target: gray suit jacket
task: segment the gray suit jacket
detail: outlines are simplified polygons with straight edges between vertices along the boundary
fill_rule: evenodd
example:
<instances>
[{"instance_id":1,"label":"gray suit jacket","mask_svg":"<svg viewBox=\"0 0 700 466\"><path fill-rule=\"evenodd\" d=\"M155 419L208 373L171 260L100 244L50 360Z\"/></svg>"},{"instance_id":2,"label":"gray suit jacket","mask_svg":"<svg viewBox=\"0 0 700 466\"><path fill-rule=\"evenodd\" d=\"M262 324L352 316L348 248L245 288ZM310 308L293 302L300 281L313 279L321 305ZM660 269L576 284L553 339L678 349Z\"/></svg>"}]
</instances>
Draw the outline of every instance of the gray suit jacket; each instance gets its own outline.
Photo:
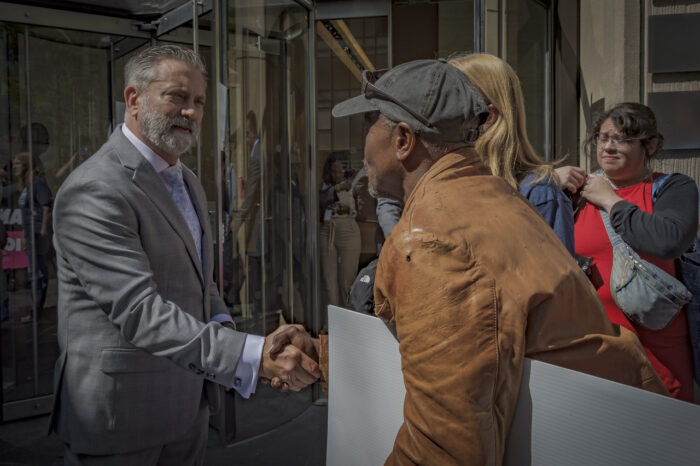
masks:
<instances>
[{"instance_id":1,"label":"gray suit jacket","mask_svg":"<svg viewBox=\"0 0 700 466\"><path fill-rule=\"evenodd\" d=\"M55 371L55 400L51 426L74 452L99 455L134 451L177 440L190 427L204 395L213 410L219 406L219 384L233 385L235 371L246 336L209 321L213 315L227 312L213 281L213 252L204 191L194 174L185 167L184 176L203 229L201 265L190 232L183 217L161 179L150 164L127 139L119 127L103 147L71 174L57 194L54 209L54 239L58 264L58 341L61 353Z\"/></svg>"}]
</instances>

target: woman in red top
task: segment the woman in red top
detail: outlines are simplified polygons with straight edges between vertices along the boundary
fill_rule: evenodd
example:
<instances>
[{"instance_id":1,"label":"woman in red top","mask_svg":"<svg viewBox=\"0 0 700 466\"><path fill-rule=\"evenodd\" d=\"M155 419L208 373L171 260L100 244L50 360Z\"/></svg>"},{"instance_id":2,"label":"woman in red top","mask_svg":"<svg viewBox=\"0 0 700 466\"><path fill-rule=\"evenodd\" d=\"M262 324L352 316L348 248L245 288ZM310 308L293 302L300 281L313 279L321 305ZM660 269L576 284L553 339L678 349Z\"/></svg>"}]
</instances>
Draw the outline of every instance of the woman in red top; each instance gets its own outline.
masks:
<instances>
[{"instance_id":1,"label":"woman in red top","mask_svg":"<svg viewBox=\"0 0 700 466\"><path fill-rule=\"evenodd\" d=\"M587 145L590 153L595 148L598 163L602 169L601 176L589 175L586 179L581 194L587 202L578 214L575 224L575 247L578 254L593 258L591 279L612 322L626 327L637 334L652 364L674 398L693 402L693 386L691 350L686 316L683 309L667 328L655 331L645 329L631 322L616 305L611 295L609 282L612 265L612 247L602 221L599 209L604 209L610 216L611 225L624 241L645 259L676 277L674 262L690 245L694 237L697 223L697 187L692 179L682 174L675 174L669 177L658 190L656 202L652 203L652 182L662 173L652 173L647 162L661 147L664 138L657 130L654 114L648 107L635 103L623 103L614 107L601 116L593 126Z\"/></svg>"}]
</instances>

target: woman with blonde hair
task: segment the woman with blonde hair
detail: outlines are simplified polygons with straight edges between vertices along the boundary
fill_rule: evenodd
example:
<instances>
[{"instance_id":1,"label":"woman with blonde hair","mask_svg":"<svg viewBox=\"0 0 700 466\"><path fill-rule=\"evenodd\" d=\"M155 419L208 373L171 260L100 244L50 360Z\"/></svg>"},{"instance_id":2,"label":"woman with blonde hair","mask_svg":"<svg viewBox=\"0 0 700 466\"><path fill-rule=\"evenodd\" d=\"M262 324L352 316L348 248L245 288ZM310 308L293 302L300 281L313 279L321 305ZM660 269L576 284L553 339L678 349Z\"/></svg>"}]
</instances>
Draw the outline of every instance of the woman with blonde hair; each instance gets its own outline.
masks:
<instances>
[{"instance_id":1,"label":"woman with blonde hair","mask_svg":"<svg viewBox=\"0 0 700 466\"><path fill-rule=\"evenodd\" d=\"M574 230L573 211L571 201L560 188L560 179L552 163L546 162L536 153L527 137L524 99L518 77L512 68L500 58L488 54L477 53L454 56L448 62L464 72L479 90L487 103L490 112L488 118L480 127L481 134L476 142L475 148L494 175L499 176L525 196L551 227L571 254L574 255Z\"/></svg>"}]
</instances>

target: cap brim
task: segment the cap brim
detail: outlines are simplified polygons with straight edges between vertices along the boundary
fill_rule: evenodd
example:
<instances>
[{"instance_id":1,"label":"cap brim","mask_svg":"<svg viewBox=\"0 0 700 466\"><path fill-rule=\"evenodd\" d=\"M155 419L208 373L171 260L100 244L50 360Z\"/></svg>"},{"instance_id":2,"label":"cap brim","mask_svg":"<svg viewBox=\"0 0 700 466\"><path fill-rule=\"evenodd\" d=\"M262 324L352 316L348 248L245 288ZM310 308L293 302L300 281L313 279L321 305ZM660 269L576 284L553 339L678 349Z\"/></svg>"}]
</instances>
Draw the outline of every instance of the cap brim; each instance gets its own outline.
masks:
<instances>
[{"instance_id":1,"label":"cap brim","mask_svg":"<svg viewBox=\"0 0 700 466\"><path fill-rule=\"evenodd\" d=\"M364 113L378 111L378 108L368 99L364 95L360 95L341 102L335 105L332 110L332 116L336 118L349 116L352 115Z\"/></svg>"}]
</instances>

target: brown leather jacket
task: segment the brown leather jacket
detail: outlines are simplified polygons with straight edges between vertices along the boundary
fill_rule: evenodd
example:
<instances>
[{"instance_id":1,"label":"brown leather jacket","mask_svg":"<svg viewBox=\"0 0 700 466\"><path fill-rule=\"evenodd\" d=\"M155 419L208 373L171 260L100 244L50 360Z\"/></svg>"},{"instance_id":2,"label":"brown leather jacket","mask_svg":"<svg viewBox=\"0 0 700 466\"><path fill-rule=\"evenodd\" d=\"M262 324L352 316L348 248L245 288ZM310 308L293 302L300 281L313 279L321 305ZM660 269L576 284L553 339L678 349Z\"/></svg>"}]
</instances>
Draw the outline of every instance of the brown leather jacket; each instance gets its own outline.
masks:
<instances>
[{"instance_id":1,"label":"brown leather jacket","mask_svg":"<svg viewBox=\"0 0 700 466\"><path fill-rule=\"evenodd\" d=\"M472 150L463 154L448 154L436 162L411 193L401 219L383 247L376 274L375 289L376 314L395 323L399 340L406 391L403 421L387 464L427 464L436 465L467 464L490 465L501 463L520 384L524 356L665 394L666 389L651 367L637 338L625 329L611 324L591 284L550 228L528 202L501 179L490 175Z\"/></svg>"}]
</instances>

